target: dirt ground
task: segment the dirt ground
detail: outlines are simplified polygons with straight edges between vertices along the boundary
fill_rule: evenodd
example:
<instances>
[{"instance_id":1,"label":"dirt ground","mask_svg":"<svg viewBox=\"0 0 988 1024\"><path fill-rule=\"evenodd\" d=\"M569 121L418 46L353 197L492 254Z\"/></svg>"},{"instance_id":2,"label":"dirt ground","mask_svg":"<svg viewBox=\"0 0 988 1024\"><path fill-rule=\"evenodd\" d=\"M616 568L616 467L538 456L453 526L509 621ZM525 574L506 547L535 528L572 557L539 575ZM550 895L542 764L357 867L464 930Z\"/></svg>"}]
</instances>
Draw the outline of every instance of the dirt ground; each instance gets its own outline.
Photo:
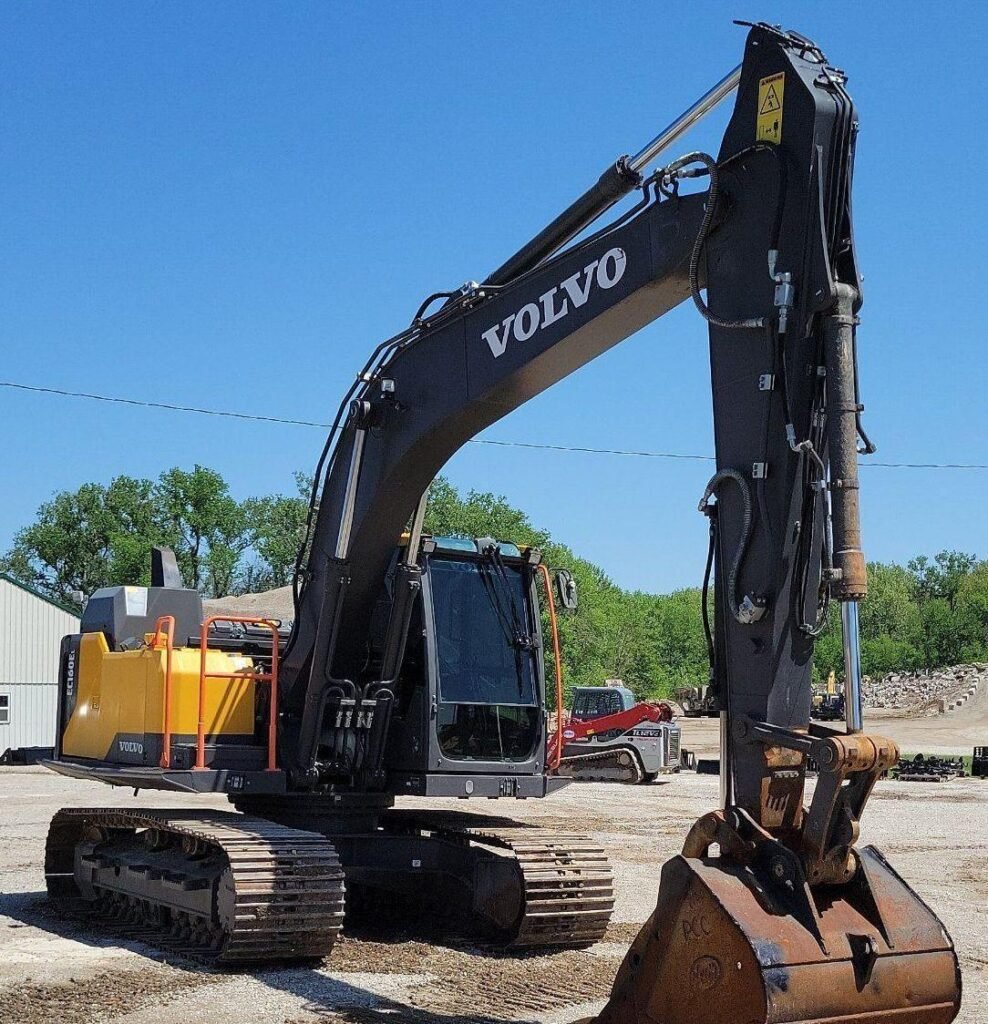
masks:
<instances>
[{"instance_id":1,"label":"dirt ground","mask_svg":"<svg viewBox=\"0 0 988 1024\"><path fill-rule=\"evenodd\" d=\"M578 822L607 847L615 869L617 898L614 920L605 940L588 951L502 957L480 948L408 934L387 943L348 935L323 967L239 974L220 973L158 954L150 948L60 922L48 909L43 890L43 844L49 819L60 806L112 805L179 806L187 801L124 792L57 777L40 768L0 769L0 1022L15 1024L97 1024L308 1024L312 1022L448 1024L501 1021L568 1022L595 1012L602 1004L624 952L653 907L661 862L677 852L689 824L717 802L717 778L686 773L657 785L574 784L548 801L530 801L496 808L519 818L572 829ZM988 1024L988 781L956 780L939 784L880 782L869 807L861 841L875 844L939 914L956 943L965 980L961 1024ZM716 722L686 722L685 745L708 755L716 751ZM894 734L897 723L875 720L872 727ZM934 748L909 744L909 750Z\"/></svg>"}]
</instances>

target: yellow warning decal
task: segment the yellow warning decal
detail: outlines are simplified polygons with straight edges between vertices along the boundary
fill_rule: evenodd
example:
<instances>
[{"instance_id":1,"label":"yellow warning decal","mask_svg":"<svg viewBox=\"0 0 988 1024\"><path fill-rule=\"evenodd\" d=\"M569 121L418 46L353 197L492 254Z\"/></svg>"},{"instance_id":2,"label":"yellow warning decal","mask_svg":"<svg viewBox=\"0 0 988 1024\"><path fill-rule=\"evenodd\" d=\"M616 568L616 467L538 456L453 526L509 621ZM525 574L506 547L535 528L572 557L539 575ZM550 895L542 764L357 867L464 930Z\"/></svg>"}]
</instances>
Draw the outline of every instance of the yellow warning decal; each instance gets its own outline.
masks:
<instances>
[{"instance_id":1,"label":"yellow warning decal","mask_svg":"<svg viewBox=\"0 0 988 1024\"><path fill-rule=\"evenodd\" d=\"M757 117L756 122L756 141L777 144L781 143L785 76L783 72L759 80Z\"/></svg>"}]
</instances>

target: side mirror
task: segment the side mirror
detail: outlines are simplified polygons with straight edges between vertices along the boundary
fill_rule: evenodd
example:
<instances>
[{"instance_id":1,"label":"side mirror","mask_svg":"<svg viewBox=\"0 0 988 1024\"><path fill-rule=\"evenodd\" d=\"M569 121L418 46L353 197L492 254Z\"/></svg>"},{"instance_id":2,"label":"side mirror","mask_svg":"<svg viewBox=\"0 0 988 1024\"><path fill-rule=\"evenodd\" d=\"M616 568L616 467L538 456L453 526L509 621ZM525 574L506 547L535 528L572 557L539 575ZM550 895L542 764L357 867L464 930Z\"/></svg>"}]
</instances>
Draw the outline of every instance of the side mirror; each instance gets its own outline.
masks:
<instances>
[{"instance_id":1,"label":"side mirror","mask_svg":"<svg viewBox=\"0 0 988 1024\"><path fill-rule=\"evenodd\" d=\"M574 610L578 607L577 584L570 571L564 569L556 571L555 580L557 593L560 606L567 610Z\"/></svg>"}]
</instances>

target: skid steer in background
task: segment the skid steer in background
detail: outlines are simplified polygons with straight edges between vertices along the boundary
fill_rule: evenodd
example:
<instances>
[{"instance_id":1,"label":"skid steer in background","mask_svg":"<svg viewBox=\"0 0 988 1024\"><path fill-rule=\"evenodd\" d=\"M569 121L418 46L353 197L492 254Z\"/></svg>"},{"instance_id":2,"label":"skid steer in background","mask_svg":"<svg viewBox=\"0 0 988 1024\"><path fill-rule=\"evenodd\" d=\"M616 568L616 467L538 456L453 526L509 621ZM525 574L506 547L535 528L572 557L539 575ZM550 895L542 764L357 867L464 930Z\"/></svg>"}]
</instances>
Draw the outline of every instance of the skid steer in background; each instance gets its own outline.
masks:
<instances>
[{"instance_id":1,"label":"skid steer in background","mask_svg":"<svg viewBox=\"0 0 988 1024\"><path fill-rule=\"evenodd\" d=\"M587 837L526 828L461 812L390 807L396 796L514 799L548 794L556 782L547 775L536 555L482 539L449 550L422 537L426 488L469 438L687 299L708 322L717 469L699 502L711 532L705 584L714 586L714 614L706 636L722 710L720 807L701 817L662 874L656 911L629 951L600 1022L665 1024L949 1024L961 1000L957 958L943 926L876 849L856 844L872 786L899 757L893 742L862 732L857 610L867 588L859 530L857 444L872 450L861 428L855 353L861 289L851 216L851 177L859 122L842 73L805 37L756 24L748 34L743 63L637 155L616 160L590 189L487 279L429 298L403 332L377 346L345 397L316 473L309 533L298 564L296 621L282 655L274 626L268 653L252 638L215 645L194 593L165 585L108 592L64 647L57 772L132 787L227 794L238 810L61 810L52 825L45 859L50 893L96 900L236 961L323 954L340 926L343 866L350 888L417 896L438 909L462 905L516 944L586 944L601 934L613 897L607 860ZM832 603L843 623L848 717L840 731L810 721L814 640ZM657 156L736 86L737 99L717 156L692 151L655 169ZM606 226L585 230L619 200L636 191L639 198ZM636 377L626 387L653 402L662 383ZM811 799L803 792L808 757L821 768Z\"/></svg>"},{"instance_id":2,"label":"skid steer in background","mask_svg":"<svg viewBox=\"0 0 988 1024\"><path fill-rule=\"evenodd\" d=\"M609 683L601 687L578 687L573 690L572 709L564 718L561 731L562 743L561 756L557 757L559 733L550 729L548 762L557 765L557 774L580 781L610 781L632 783L653 782L662 774L679 771L681 730L673 720L672 708L664 702L637 702L632 691L621 685Z\"/></svg>"}]
</instances>

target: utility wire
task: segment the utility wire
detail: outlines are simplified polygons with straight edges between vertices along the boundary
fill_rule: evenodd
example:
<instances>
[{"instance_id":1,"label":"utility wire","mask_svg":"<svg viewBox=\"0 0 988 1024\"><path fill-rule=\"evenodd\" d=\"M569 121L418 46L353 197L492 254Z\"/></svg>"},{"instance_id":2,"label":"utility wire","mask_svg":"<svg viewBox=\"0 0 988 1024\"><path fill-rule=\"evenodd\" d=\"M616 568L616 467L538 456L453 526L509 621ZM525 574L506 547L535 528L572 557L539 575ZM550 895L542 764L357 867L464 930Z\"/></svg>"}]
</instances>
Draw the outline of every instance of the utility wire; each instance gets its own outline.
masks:
<instances>
[{"instance_id":1,"label":"utility wire","mask_svg":"<svg viewBox=\"0 0 988 1024\"><path fill-rule=\"evenodd\" d=\"M96 394L0 380L0 387L30 392L140 407L286 425L331 429L330 423L206 408ZM713 456L694 454L570 446L542 443L473 438L468 443L502 447L631 457L694 461L715 461ZM988 464L966 463L925 463L881 462L865 459L860 465L866 468L988 470Z\"/></svg>"},{"instance_id":2,"label":"utility wire","mask_svg":"<svg viewBox=\"0 0 988 1024\"><path fill-rule=\"evenodd\" d=\"M172 411L293 425L328 428L329 424L319 422L268 416L231 411L210 409L158 402L72 391L54 388L29 385L6 381L0 381L0 387L53 395L148 408L154 408Z\"/></svg>"},{"instance_id":3,"label":"utility wire","mask_svg":"<svg viewBox=\"0 0 988 1024\"><path fill-rule=\"evenodd\" d=\"M714 457L695 454L674 453L567 446L542 443L509 441L480 438L473 438L469 443L504 447L559 451L566 452L600 454L652 458L657 458L700 461L714 461Z\"/></svg>"}]
</instances>

